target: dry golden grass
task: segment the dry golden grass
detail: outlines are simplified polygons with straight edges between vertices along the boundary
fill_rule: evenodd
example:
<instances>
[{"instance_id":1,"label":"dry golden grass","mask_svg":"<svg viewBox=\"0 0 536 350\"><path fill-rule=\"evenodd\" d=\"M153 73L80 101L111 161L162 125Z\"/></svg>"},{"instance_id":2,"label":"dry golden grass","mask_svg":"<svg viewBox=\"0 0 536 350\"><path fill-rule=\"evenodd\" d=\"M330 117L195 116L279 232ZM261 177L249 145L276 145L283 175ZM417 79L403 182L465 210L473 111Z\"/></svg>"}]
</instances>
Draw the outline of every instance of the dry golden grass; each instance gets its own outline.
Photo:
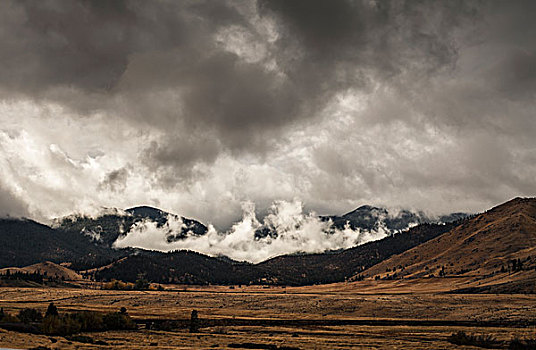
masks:
<instances>
[{"instance_id":1,"label":"dry golden grass","mask_svg":"<svg viewBox=\"0 0 536 350\"><path fill-rule=\"evenodd\" d=\"M479 349L474 347L458 347L447 342L446 337L462 328L453 327L429 327L425 329L417 329L403 326L391 327L343 326L345 327L327 327L305 328L300 329L279 327L232 327L224 330L225 334L213 329L204 329L198 334L191 334L184 331L173 332L153 331L131 331L94 333L88 334L96 340L104 340L109 344L100 346L68 341L61 337L31 336L10 332L0 332L0 346L7 346L15 348L26 348L38 346L46 346L52 349L206 349L228 349L230 344L242 344L247 343L268 344L282 346L290 346L301 349L454 349ZM513 335L521 337L534 336L534 332L526 329L507 329L503 328L481 329L463 328L466 332L478 334L490 334L501 340L510 340ZM57 342L51 342L51 338Z\"/></svg>"},{"instance_id":2,"label":"dry golden grass","mask_svg":"<svg viewBox=\"0 0 536 350\"><path fill-rule=\"evenodd\" d=\"M437 277L442 269L447 276L472 275L485 275L496 274L503 268L509 269L511 260L516 259L523 261L525 269L534 271L536 264L536 258L532 259L536 253L536 201L532 199L523 199L517 198L494 208L487 212L481 214L448 232L402 253L385 260L365 271L362 275L383 277L393 274L395 268L397 276L414 277L420 277L433 274Z\"/></svg>"},{"instance_id":3,"label":"dry golden grass","mask_svg":"<svg viewBox=\"0 0 536 350\"><path fill-rule=\"evenodd\" d=\"M83 280L82 276L74 271L64 266L59 265L49 261L45 261L47 262L38 263L28 266L22 268L14 267L9 267L0 269L0 274L5 274L9 271L11 273L19 272L30 273L37 273L51 277L59 278L63 278L65 280Z\"/></svg>"},{"instance_id":4,"label":"dry golden grass","mask_svg":"<svg viewBox=\"0 0 536 350\"><path fill-rule=\"evenodd\" d=\"M192 309L198 310L200 318L249 318L341 320L348 319L400 319L400 325L392 326L269 326L233 326L202 328L199 334L191 334L184 330L170 332L147 330L92 333L88 334L96 340L106 341L109 345L99 346L70 342L61 337L53 337L56 343L46 336L33 336L0 330L0 347L27 348L39 345L57 349L145 349L201 349L228 348L229 344L255 343L290 346L302 349L453 349L446 339L454 331L462 330L468 333L492 335L501 340L508 340L514 337L536 337L535 329L510 327L484 328L449 326L404 326L404 320L497 321L534 321L536 317L536 295L463 295L441 293L447 288L443 278L409 281L367 281L352 283L293 288L273 287L269 288L255 287L231 288L219 286L209 287L173 286L164 292L150 291L116 291L89 289L31 288L0 288L0 307L13 314L24 307L33 307L45 310L49 302L54 302L61 312L81 310L114 311L124 306L133 318L176 319L187 319Z\"/></svg>"}]
</instances>

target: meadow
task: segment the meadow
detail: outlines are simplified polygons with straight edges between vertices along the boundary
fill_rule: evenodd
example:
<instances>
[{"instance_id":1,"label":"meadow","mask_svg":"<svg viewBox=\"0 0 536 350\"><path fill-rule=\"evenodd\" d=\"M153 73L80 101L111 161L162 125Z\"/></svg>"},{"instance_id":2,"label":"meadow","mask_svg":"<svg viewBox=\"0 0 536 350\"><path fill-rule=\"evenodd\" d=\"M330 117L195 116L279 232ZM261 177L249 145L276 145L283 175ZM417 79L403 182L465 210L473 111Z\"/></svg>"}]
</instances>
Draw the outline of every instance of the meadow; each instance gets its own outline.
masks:
<instances>
[{"instance_id":1,"label":"meadow","mask_svg":"<svg viewBox=\"0 0 536 350\"><path fill-rule=\"evenodd\" d=\"M165 291L119 291L98 289L99 285L87 283L77 288L25 288L5 287L0 289L0 306L7 312L15 314L23 308L35 308L44 312L51 301L57 306L60 314L84 310L104 312L118 311L122 306L138 324L138 330L83 333L87 337L104 345L97 345L67 337L28 334L0 329L0 347L29 348L41 346L52 349L214 349L237 348L248 349L451 349L455 346L448 341L448 337L459 331L472 335L484 335L506 343L514 338L536 338L536 294L450 294L443 278L409 281L369 281L302 287L220 286L166 286ZM190 333L188 327L192 310L197 310L201 329L196 333Z\"/></svg>"}]
</instances>

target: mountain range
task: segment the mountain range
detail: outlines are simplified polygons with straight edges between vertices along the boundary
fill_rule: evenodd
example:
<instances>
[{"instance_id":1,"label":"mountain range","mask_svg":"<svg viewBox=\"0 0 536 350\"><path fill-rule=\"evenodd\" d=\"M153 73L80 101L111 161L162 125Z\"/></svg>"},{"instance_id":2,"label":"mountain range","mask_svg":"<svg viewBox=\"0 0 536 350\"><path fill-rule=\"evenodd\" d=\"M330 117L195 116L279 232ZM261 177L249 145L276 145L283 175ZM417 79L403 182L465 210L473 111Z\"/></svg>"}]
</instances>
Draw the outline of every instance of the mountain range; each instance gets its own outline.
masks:
<instances>
[{"instance_id":1,"label":"mountain range","mask_svg":"<svg viewBox=\"0 0 536 350\"><path fill-rule=\"evenodd\" d=\"M459 212L441 216L434 218L428 216L421 211L400 210L393 213L389 212L387 209L368 205L363 205L352 211L340 216L323 216L320 218L324 221L331 220L336 228L341 229L348 227L353 230L359 229L365 231L376 231L382 228L391 234L403 231L413 226L424 223L445 223L458 220L468 216L468 214Z\"/></svg>"},{"instance_id":2,"label":"mountain range","mask_svg":"<svg viewBox=\"0 0 536 350\"><path fill-rule=\"evenodd\" d=\"M396 275L396 278L418 278L434 276L482 276L493 277L509 272L519 275L525 274L536 269L536 200L525 198L516 198L462 223L446 233L402 253L385 260L368 270L365 275L369 277L380 278ZM503 292L512 287L513 282L503 284L487 286L482 282L480 289L487 289L494 292ZM527 280L523 279L520 283L525 284Z\"/></svg>"},{"instance_id":3,"label":"mountain range","mask_svg":"<svg viewBox=\"0 0 536 350\"><path fill-rule=\"evenodd\" d=\"M54 222L53 227L58 230L67 232L73 235L83 234L91 238L94 243L101 246L111 247L118 238L127 234L133 225L145 221L155 222L157 227L162 227L171 219L180 219L185 225L178 230L168 232L166 236L168 242L186 238L189 236L196 236L203 235L208 231L207 226L195 220L168 213L156 208L145 206L140 206L123 211L116 209L107 210L105 214L100 215L93 217L82 215L72 215L57 219Z\"/></svg>"},{"instance_id":4,"label":"mountain range","mask_svg":"<svg viewBox=\"0 0 536 350\"><path fill-rule=\"evenodd\" d=\"M141 206L122 211L118 209L110 209L104 214L94 217L79 215L72 215L54 220L53 228L68 232L74 235L81 233L88 236L97 244L102 246L111 247L118 238L126 236L134 225L143 222L154 222L158 228L164 228L170 219L181 220L183 226L178 230L169 229L166 233L166 239L168 243L194 236L202 236L208 232L207 226L196 220L169 213L156 208ZM376 232L381 231L391 235L400 232L418 224L427 223L443 223L455 221L467 216L467 213L455 213L434 218L426 216L423 212L415 212L407 210L401 210L391 214L387 209L365 205L341 216L319 216L322 222L332 221L332 228L342 230L348 227L352 230L359 230L363 232ZM265 223L254 232L254 239L277 238L279 234L277 228Z\"/></svg>"},{"instance_id":5,"label":"mountain range","mask_svg":"<svg viewBox=\"0 0 536 350\"><path fill-rule=\"evenodd\" d=\"M315 254L295 254L279 256L257 264L234 261L225 257L211 257L191 251L174 251L166 253L133 248L115 249L112 244L120 237L126 235L132 225L145 220L164 226L172 214L150 207L140 207L109 213L98 217L72 216L60 219L51 227L26 219L0 219L0 267L16 266L20 267L46 261L60 263L90 278L104 281L116 279L133 282L141 276L158 283L215 284L258 284L301 285L371 279L399 279L465 277L479 278L488 282L480 287L482 291L500 290L513 291L526 290L525 275L529 280L534 277L536 263L536 198L517 198L478 215L455 214L432 223L426 216L404 211L391 216L385 209L364 206L342 216L323 217L322 220L331 220L333 224L364 230L375 230L382 226L393 232L383 239L366 243L349 249ZM180 231L167 233L168 242L206 234L208 227L197 221L181 217L183 225ZM521 276L509 280L504 277Z\"/></svg>"}]
</instances>

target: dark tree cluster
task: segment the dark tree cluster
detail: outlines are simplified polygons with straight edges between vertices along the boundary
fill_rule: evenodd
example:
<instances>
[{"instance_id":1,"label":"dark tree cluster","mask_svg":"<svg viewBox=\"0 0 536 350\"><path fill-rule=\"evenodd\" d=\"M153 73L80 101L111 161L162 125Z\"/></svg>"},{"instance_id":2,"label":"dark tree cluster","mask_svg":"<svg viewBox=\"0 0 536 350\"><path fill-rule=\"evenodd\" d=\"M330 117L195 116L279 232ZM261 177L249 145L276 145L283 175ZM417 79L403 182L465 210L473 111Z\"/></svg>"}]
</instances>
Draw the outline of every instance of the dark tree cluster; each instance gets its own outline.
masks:
<instances>
[{"instance_id":1,"label":"dark tree cluster","mask_svg":"<svg viewBox=\"0 0 536 350\"><path fill-rule=\"evenodd\" d=\"M513 259L510 261L511 267L511 271L513 272L517 272L523 270L523 262L519 258L517 259Z\"/></svg>"},{"instance_id":2,"label":"dark tree cluster","mask_svg":"<svg viewBox=\"0 0 536 350\"><path fill-rule=\"evenodd\" d=\"M168 253L150 252L133 255L117 261L109 267L95 273L95 280L107 282L118 280L137 284L141 273L149 281L156 283L200 284L198 285L215 284L231 285L242 284L304 285L339 282L354 278L368 268L392 256L412 248L452 229L457 223L447 224L423 224L381 240L367 243L350 249L319 254L298 254L282 256L257 264L240 263L206 256L195 252L177 251Z\"/></svg>"},{"instance_id":3,"label":"dark tree cluster","mask_svg":"<svg viewBox=\"0 0 536 350\"><path fill-rule=\"evenodd\" d=\"M49 278L37 272L32 273L19 271L11 272L8 269L5 274L1 275L0 276L0 280L18 280L29 281L41 284L43 284L43 283L46 277L47 280Z\"/></svg>"},{"instance_id":4,"label":"dark tree cluster","mask_svg":"<svg viewBox=\"0 0 536 350\"><path fill-rule=\"evenodd\" d=\"M0 310L0 322L16 323L31 325L33 328L28 328L20 327L21 330L28 330L32 332L38 332L51 335L60 335L64 336L82 332L118 330L136 329L136 325L129 316L124 308L117 312L102 313L89 311L82 311L60 314L56 306L52 303L50 303L44 315L38 310L31 308L26 308L22 310L15 316L5 313L3 309Z\"/></svg>"}]
</instances>

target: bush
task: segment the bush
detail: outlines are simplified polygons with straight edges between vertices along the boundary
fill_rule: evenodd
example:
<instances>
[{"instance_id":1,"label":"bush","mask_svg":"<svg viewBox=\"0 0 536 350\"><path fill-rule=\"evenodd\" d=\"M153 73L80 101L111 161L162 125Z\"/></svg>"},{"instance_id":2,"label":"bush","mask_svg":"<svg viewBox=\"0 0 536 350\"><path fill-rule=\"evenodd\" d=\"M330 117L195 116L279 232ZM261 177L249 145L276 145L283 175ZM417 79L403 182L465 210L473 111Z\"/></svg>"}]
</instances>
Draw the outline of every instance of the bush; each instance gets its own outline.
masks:
<instances>
[{"instance_id":1,"label":"bush","mask_svg":"<svg viewBox=\"0 0 536 350\"><path fill-rule=\"evenodd\" d=\"M157 322L154 324L153 329L164 331L170 331L179 328L179 326L178 322L174 321L166 321L162 322Z\"/></svg>"},{"instance_id":2,"label":"bush","mask_svg":"<svg viewBox=\"0 0 536 350\"><path fill-rule=\"evenodd\" d=\"M515 350L532 350L536 349L536 338L532 339L526 339L522 340L517 338L515 338L511 340L509 344L508 349Z\"/></svg>"},{"instance_id":3,"label":"bush","mask_svg":"<svg viewBox=\"0 0 536 350\"><path fill-rule=\"evenodd\" d=\"M41 329L45 334L54 335L63 335L61 336L77 333L82 330L81 325L79 322L69 315L61 316L48 316L44 318Z\"/></svg>"},{"instance_id":4,"label":"bush","mask_svg":"<svg viewBox=\"0 0 536 350\"><path fill-rule=\"evenodd\" d=\"M95 342L96 341L92 338L88 336L80 335L76 335L74 336L69 336L65 337L67 340L72 341L81 342L79 343L94 344Z\"/></svg>"},{"instance_id":5,"label":"bush","mask_svg":"<svg viewBox=\"0 0 536 350\"><path fill-rule=\"evenodd\" d=\"M462 331L457 332L453 334L446 339L451 343L458 345L469 345L481 347L486 348L496 348L501 347L502 343L491 336L481 335L469 335Z\"/></svg>"},{"instance_id":6,"label":"bush","mask_svg":"<svg viewBox=\"0 0 536 350\"><path fill-rule=\"evenodd\" d=\"M3 309L2 308L0 315L0 321L6 323L17 323L21 321L17 318L17 317L3 311Z\"/></svg>"},{"instance_id":7,"label":"bush","mask_svg":"<svg viewBox=\"0 0 536 350\"><path fill-rule=\"evenodd\" d=\"M47 316L43 321L41 329L42 328L43 333L51 335L68 335L80 332L91 331L122 330L137 329L136 323L126 314L120 313L108 313L104 314L90 311L83 311L59 316Z\"/></svg>"},{"instance_id":8,"label":"bush","mask_svg":"<svg viewBox=\"0 0 536 350\"><path fill-rule=\"evenodd\" d=\"M31 322L41 322L43 318L43 315L38 310L31 308L25 308L19 312L17 316L20 321L27 324Z\"/></svg>"},{"instance_id":9,"label":"bush","mask_svg":"<svg viewBox=\"0 0 536 350\"><path fill-rule=\"evenodd\" d=\"M109 313L104 315L103 320L104 325L107 330L122 330L135 329L137 328L136 324L127 314L117 313Z\"/></svg>"},{"instance_id":10,"label":"bush","mask_svg":"<svg viewBox=\"0 0 536 350\"><path fill-rule=\"evenodd\" d=\"M116 280L112 280L111 282L104 283L102 287L102 289L116 290L133 290L135 286L133 283L127 283L120 281Z\"/></svg>"},{"instance_id":11,"label":"bush","mask_svg":"<svg viewBox=\"0 0 536 350\"><path fill-rule=\"evenodd\" d=\"M88 311L83 311L81 312L77 312L71 315L80 325L83 331L100 331L106 329L103 320L103 315L100 313Z\"/></svg>"},{"instance_id":12,"label":"bush","mask_svg":"<svg viewBox=\"0 0 536 350\"><path fill-rule=\"evenodd\" d=\"M150 285L150 284L147 280L143 278L140 278L136 280L136 283L134 288L137 290L145 290L149 289Z\"/></svg>"},{"instance_id":13,"label":"bush","mask_svg":"<svg viewBox=\"0 0 536 350\"><path fill-rule=\"evenodd\" d=\"M18 317L13 316L0 309L0 321L4 323L18 323L24 329L31 328L38 332L36 326L26 325L32 322L40 322L39 328L42 333L49 335L57 335L66 336L81 332L94 331L119 330L129 330L138 328L136 324L127 313L124 307L120 308L120 312L104 313L89 311L82 311L59 315L55 306L51 303L44 318L38 310L29 308L25 308L18 313ZM20 324L22 321L26 326Z\"/></svg>"}]
</instances>

